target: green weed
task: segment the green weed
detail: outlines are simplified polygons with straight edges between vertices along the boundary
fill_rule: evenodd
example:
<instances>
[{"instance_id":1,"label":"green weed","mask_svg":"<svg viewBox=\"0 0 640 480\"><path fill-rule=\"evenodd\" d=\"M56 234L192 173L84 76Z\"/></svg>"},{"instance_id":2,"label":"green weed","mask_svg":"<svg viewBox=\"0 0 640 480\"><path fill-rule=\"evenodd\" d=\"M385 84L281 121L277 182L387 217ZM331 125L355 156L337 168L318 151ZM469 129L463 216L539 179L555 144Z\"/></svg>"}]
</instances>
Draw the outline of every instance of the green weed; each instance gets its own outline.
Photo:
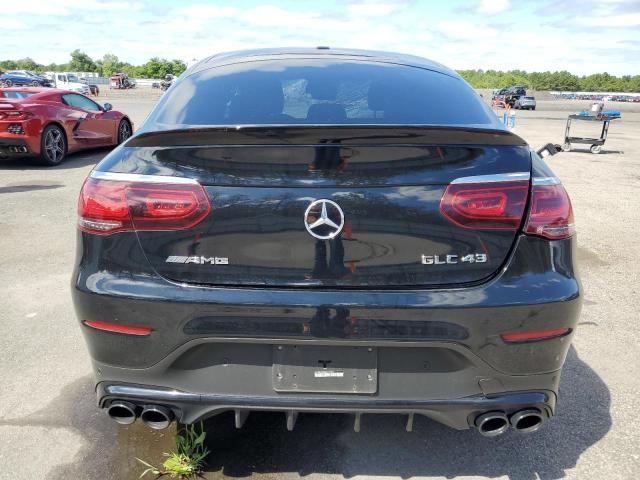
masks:
<instances>
[{"instance_id":1,"label":"green weed","mask_svg":"<svg viewBox=\"0 0 640 480\"><path fill-rule=\"evenodd\" d=\"M201 422L198 434L194 425L186 426L183 432L175 435L175 451L168 452L163 454L166 458L161 468L152 465L138 458L135 459L147 467L142 473L139 478L152 474L158 477L166 476L183 479L190 478L200 474L204 465L204 460L210 452L204 444L206 433Z\"/></svg>"}]
</instances>

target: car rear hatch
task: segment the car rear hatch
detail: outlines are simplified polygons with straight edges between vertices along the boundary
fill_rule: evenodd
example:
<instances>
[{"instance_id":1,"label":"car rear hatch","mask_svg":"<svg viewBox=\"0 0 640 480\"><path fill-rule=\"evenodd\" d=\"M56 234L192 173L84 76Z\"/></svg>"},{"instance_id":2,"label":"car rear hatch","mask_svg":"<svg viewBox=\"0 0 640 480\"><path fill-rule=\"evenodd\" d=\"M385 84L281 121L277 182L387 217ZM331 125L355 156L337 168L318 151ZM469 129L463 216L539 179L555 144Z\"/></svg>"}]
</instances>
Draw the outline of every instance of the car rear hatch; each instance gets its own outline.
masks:
<instances>
[{"instance_id":1,"label":"car rear hatch","mask_svg":"<svg viewBox=\"0 0 640 480\"><path fill-rule=\"evenodd\" d=\"M201 285L306 288L320 287L363 288L430 288L468 285L488 279L498 271L509 255L522 221L529 191L530 151L519 137L504 131L463 128L407 127L291 127L222 129L144 134L133 139L121 150L120 169L124 172L162 175L196 180L203 188L211 209L198 223L167 231L148 231L138 226L138 239L155 272L172 281Z\"/></svg>"}]
</instances>

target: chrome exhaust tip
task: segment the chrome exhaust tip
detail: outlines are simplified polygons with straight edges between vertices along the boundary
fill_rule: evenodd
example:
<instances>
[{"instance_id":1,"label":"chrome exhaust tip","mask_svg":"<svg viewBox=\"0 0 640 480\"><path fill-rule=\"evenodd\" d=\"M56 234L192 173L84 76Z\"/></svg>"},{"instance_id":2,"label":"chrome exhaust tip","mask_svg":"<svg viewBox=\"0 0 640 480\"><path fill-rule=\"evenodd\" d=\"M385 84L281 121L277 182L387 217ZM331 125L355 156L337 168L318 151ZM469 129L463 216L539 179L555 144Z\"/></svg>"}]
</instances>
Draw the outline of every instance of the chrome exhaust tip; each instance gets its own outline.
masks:
<instances>
[{"instance_id":1,"label":"chrome exhaust tip","mask_svg":"<svg viewBox=\"0 0 640 480\"><path fill-rule=\"evenodd\" d=\"M509 427L509 421L505 413L496 411L492 412L488 412L477 417L475 421L475 424L480 434L486 437L494 437L505 433Z\"/></svg>"},{"instance_id":2,"label":"chrome exhaust tip","mask_svg":"<svg viewBox=\"0 0 640 480\"><path fill-rule=\"evenodd\" d=\"M171 423L174 417L173 413L170 409L156 405L145 405L140 416L140 417L144 424L153 429L159 430L167 428Z\"/></svg>"},{"instance_id":3,"label":"chrome exhaust tip","mask_svg":"<svg viewBox=\"0 0 640 480\"><path fill-rule=\"evenodd\" d=\"M112 420L119 424L124 425L128 425L134 423L137 417L137 407L133 404L129 402L123 401L116 401L111 403L107 409L107 413Z\"/></svg>"},{"instance_id":4,"label":"chrome exhaust tip","mask_svg":"<svg viewBox=\"0 0 640 480\"><path fill-rule=\"evenodd\" d=\"M536 409L526 409L517 412L510 417L510 422L514 429L523 433L531 433L537 431L542 425L544 421L544 417L540 411Z\"/></svg>"}]
</instances>

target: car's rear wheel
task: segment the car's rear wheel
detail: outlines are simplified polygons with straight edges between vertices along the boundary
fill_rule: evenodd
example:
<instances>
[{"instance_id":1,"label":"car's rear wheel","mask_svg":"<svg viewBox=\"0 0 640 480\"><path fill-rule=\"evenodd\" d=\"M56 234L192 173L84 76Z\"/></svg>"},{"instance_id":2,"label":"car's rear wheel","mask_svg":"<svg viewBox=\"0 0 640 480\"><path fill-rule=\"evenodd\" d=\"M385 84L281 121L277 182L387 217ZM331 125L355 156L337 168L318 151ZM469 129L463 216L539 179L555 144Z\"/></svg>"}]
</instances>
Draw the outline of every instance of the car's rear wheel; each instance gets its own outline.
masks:
<instances>
[{"instance_id":1,"label":"car's rear wheel","mask_svg":"<svg viewBox=\"0 0 640 480\"><path fill-rule=\"evenodd\" d=\"M120 144L127 140L127 139L131 137L132 133L132 127L130 122L126 119L122 119L119 124L118 129L118 134L117 143Z\"/></svg>"},{"instance_id":2,"label":"car's rear wheel","mask_svg":"<svg viewBox=\"0 0 640 480\"><path fill-rule=\"evenodd\" d=\"M8 88L13 86L13 82L10 80L5 80L4 82L4 86Z\"/></svg>"},{"instance_id":3,"label":"car's rear wheel","mask_svg":"<svg viewBox=\"0 0 640 480\"><path fill-rule=\"evenodd\" d=\"M64 133L61 128L56 125L49 125L44 130L41 139L41 152L39 158L42 164L49 166L55 166L60 164L65 157L67 149L66 139Z\"/></svg>"}]
</instances>

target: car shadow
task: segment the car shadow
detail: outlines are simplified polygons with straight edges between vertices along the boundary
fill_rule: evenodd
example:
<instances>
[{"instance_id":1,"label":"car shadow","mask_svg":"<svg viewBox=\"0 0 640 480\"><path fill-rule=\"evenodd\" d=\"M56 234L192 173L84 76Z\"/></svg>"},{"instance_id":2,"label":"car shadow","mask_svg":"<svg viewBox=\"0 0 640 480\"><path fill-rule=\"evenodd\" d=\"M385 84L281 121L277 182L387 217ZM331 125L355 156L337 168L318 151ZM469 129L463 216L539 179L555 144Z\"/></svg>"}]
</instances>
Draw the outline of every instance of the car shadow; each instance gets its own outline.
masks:
<instances>
[{"instance_id":1,"label":"car shadow","mask_svg":"<svg viewBox=\"0 0 640 480\"><path fill-rule=\"evenodd\" d=\"M340 414L326 415L301 414L293 432L286 431L284 413L251 413L241 431L234 428L232 415L226 414L205 421L208 447L212 450L203 478L238 477L295 473L300 476L312 474L334 474L349 478L359 475L392 476L407 478L416 476L429 477L481 476L491 478L506 476L513 480L553 479L562 478L567 470L575 467L580 455L606 435L611 427L609 390L600 377L581 360L572 347L562 377L558 415L543 426L540 431L528 435L509 432L497 438L484 438L474 431L457 431L417 416L412 434L404 431L404 418L399 415L363 415L361 433L353 433L353 416ZM163 431L152 431L139 422L125 427L117 425L96 408L92 377L87 376L77 380L64 388L59 396L39 411L26 417L0 421L0 425L37 426L66 429L82 436L82 446L71 462L54 467L45 478L49 480L66 480L72 478L137 478L144 469L135 457L159 466L164 459L162 453L172 449L175 426Z\"/></svg>"},{"instance_id":2,"label":"car shadow","mask_svg":"<svg viewBox=\"0 0 640 480\"><path fill-rule=\"evenodd\" d=\"M101 161L109 152L113 150L113 146L86 150L68 155L61 164L53 167L46 166L38 163L37 159L26 157L18 159L0 159L0 171L7 170L7 171L16 170L22 171L27 170L34 170L51 171L80 168L85 166L94 165Z\"/></svg>"}]
</instances>

